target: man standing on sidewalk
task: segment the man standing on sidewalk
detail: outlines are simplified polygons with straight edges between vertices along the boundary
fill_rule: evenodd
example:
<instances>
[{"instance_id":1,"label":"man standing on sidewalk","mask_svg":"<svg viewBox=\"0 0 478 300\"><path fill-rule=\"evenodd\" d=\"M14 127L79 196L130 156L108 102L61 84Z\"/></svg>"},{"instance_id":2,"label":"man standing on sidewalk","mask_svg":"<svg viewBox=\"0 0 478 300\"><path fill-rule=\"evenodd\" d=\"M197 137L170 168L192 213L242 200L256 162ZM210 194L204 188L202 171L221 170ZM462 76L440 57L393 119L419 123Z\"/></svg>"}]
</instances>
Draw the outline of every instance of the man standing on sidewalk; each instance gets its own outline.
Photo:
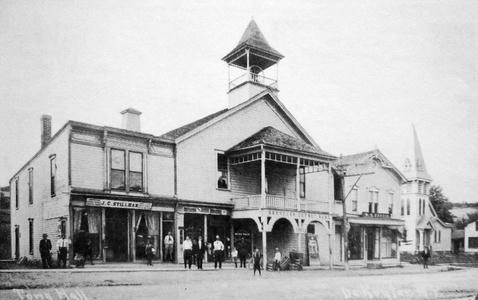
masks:
<instances>
[{"instance_id":1,"label":"man standing on sidewalk","mask_svg":"<svg viewBox=\"0 0 478 300\"><path fill-rule=\"evenodd\" d=\"M68 248L71 243L71 241L62 234L60 239L58 240L56 244L58 253L58 267L61 267L66 268L66 262L67 258Z\"/></svg>"},{"instance_id":2,"label":"man standing on sidewalk","mask_svg":"<svg viewBox=\"0 0 478 300\"><path fill-rule=\"evenodd\" d=\"M206 247L202 238L202 236L199 236L197 243L193 244L193 250L195 257L196 255L197 267L199 269L203 269L202 266L204 255Z\"/></svg>"},{"instance_id":3,"label":"man standing on sidewalk","mask_svg":"<svg viewBox=\"0 0 478 300\"><path fill-rule=\"evenodd\" d=\"M186 266L188 265L189 269L191 269L192 259L192 243L188 235L186 238L183 243L183 252L184 266L186 270Z\"/></svg>"},{"instance_id":4,"label":"man standing on sidewalk","mask_svg":"<svg viewBox=\"0 0 478 300\"><path fill-rule=\"evenodd\" d=\"M51 242L47 237L49 236L45 233L43 235L43 239L41 240L39 245L39 249L41 256L43 268L50 268L52 267L51 260L51 251L52 247Z\"/></svg>"},{"instance_id":5,"label":"man standing on sidewalk","mask_svg":"<svg viewBox=\"0 0 478 300\"><path fill-rule=\"evenodd\" d=\"M165 260L168 261L173 261L173 253L174 243L174 239L171 234L171 232L168 232L168 233L164 239L165 251Z\"/></svg>"},{"instance_id":6,"label":"man standing on sidewalk","mask_svg":"<svg viewBox=\"0 0 478 300\"><path fill-rule=\"evenodd\" d=\"M216 237L216 241L214 241L213 248L214 258L215 266L215 270L217 267L219 263L219 269L222 269L222 257L224 249L224 244L220 240L218 234Z\"/></svg>"}]
</instances>

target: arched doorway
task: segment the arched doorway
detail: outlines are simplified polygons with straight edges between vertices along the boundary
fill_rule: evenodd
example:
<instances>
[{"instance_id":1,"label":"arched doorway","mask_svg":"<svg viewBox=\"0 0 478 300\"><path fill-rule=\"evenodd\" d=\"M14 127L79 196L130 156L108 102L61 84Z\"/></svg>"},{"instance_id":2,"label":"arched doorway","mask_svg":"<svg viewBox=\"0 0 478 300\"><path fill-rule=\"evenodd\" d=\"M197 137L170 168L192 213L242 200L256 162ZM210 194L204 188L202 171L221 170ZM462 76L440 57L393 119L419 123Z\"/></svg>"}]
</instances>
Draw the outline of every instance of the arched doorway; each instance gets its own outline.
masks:
<instances>
[{"instance_id":1,"label":"arched doorway","mask_svg":"<svg viewBox=\"0 0 478 300\"><path fill-rule=\"evenodd\" d=\"M283 256L289 256L291 252L298 252L298 247L299 239L290 220L284 218L280 218L273 223L271 231L267 233L267 257L271 260L274 258L275 250L277 247Z\"/></svg>"},{"instance_id":2,"label":"arched doorway","mask_svg":"<svg viewBox=\"0 0 478 300\"><path fill-rule=\"evenodd\" d=\"M304 262L307 265L325 265L329 264L331 257L330 239L329 234L328 224L317 220L313 220L305 225L305 233ZM338 242L340 243L340 239Z\"/></svg>"}]
</instances>

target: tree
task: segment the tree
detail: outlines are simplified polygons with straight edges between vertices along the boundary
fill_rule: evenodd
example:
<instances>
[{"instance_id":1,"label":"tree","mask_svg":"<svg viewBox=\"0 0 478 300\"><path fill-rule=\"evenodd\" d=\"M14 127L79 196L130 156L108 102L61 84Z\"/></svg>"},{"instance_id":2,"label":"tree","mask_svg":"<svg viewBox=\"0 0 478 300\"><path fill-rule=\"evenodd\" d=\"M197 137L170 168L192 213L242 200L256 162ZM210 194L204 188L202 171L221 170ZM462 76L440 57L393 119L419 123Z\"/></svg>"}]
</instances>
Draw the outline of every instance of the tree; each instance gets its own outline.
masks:
<instances>
[{"instance_id":1,"label":"tree","mask_svg":"<svg viewBox=\"0 0 478 300\"><path fill-rule=\"evenodd\" d=\"M441 187L437 185L430 186L430 194L429 199L434 208L436 212L438 217L444 222L453 223L453 216L450 211L452 204L444 194Z\"/></svg>"}]
</instances>

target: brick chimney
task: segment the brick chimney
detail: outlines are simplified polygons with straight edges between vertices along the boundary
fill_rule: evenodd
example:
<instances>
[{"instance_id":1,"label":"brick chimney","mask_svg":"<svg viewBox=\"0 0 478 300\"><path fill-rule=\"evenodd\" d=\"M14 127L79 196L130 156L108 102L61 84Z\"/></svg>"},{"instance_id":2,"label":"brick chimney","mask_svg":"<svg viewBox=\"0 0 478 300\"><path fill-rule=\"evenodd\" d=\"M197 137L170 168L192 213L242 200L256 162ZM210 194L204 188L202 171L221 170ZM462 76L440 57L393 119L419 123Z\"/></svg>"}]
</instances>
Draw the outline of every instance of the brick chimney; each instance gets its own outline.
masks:
<instances>
[{"instance_id":1,"label":"brick chimney","mask_svg":"<svg viewBox=\"0 0 478 300\"><path fill-rule=\"evenodd\" d=\"M49 115L42 115L41 118L41 145L42 149L45 145L47 145L51 138L51 116Z\"/></svg>"},{"instance_id":2,"label":"brick chimney","mask_svg":"<svg viewBox=\"0 0 478 300\"><path fill-rule=\"evenodd\" d=\"M141 112L137 110L132 108L129 108L121 112L122 116L122 128L128 130L140 132L140 118Z\"/></svg>"}]
</instances>

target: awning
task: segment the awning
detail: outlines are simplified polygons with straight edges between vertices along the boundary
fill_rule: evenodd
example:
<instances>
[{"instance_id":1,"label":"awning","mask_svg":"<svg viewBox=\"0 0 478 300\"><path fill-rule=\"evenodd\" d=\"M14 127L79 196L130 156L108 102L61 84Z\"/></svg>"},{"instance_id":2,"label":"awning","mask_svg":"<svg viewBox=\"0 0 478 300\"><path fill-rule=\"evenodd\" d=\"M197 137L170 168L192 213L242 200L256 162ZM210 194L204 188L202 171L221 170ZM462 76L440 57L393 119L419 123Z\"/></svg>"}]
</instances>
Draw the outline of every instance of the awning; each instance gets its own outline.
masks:
<instances>
[{"instance_id":1,"label":"awning","mask_svg":"<svg viewBox=\"0 0 478 300\"><path fill-rule=\"evenodd\" d=\"M398 226L400 227L405 225L405 223L403 220L387 218L379 218L363 217L359 217L353 218L355 217L349 217L348 221L352 224L374 225Z\"/></svg>"}]
</instances>

